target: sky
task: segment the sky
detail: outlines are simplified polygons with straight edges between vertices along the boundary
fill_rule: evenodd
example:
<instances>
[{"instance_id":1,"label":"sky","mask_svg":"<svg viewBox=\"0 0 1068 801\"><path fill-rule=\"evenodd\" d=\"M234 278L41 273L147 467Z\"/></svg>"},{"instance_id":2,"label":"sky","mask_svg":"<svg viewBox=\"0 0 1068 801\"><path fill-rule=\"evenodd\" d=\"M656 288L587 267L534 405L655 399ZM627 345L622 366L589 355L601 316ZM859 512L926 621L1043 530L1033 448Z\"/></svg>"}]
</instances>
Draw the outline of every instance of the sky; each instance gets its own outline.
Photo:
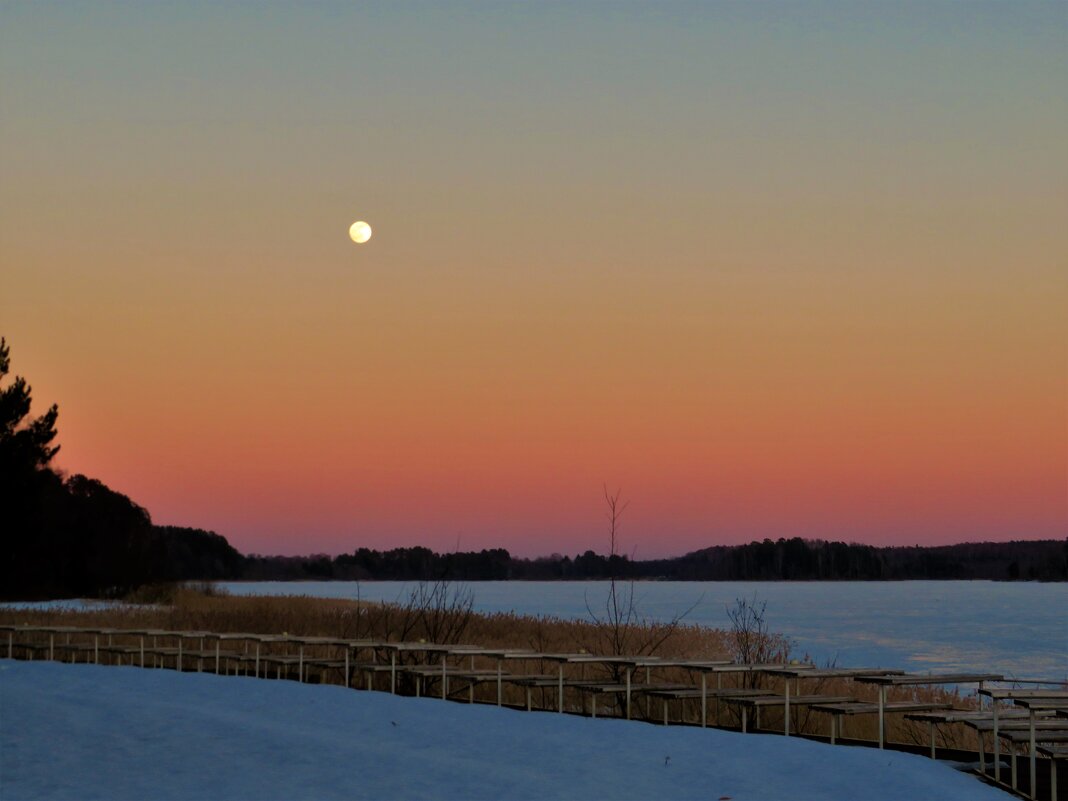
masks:
<instances>
[{"instance_id":1,"label":"sky","mask_svg":"<svg viewBox=\"0 0 1068 801\"><path fill-rule=\"evenodd\" d=\"M619 543L637 558L673 555L716 544L795 536L895 545L1063 537L1068 529L1068 6L1063 3L485 3L147 4L6 2L0 5L0 331L11 347L13 371L31 381L37 412L59 403L59 468L94 476L148 508L156 522L215 529L243 552L294 554L423 545L439 550L504 547L521 556L607 550L604 487L629 499ZM358 246L347 237L354 219L373 225L373 239Z\"/></svg>"}]
</instances>

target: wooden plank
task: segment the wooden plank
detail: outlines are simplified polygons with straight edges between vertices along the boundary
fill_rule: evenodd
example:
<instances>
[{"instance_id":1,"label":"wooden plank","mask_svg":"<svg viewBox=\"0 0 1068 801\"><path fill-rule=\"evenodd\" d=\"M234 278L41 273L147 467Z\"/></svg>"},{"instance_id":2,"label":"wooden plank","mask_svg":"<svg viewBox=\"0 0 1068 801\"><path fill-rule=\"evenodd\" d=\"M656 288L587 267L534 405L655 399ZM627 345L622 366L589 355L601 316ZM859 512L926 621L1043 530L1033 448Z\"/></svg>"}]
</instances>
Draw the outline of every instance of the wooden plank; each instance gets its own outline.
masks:
<instances>
[{"instance_id":1,"label":"wooden plank","mask_svg":"<svg viewBox=\"0 0 1068 801\"><path fill-rule=\"evenodd\" d=\"M582 692L589 692L611 694L617 694L629 691L634 693L660 691L693 690L692 685L666 684L632 684L609 682L581 681L573 685ZM701 690L697 689L698 695Z\"/></svg>"},{"instance_id":2,"label":"wooden plank","mask_svg":"<svg viewBox=\"0 0 1068 801\"><path fill-rule=\"evenodd\" d=\"M979 694L997 700L1057 699L1068 699L1068 690L1013 688L984 688L979 690Z\"/></svg>"},{"instance_id":3,"label":"wooden plank","mask_svg":"<svg viewBox=\"0 0 1068 801\"><path fill-rule=\"evenodd\" d=\"M507 659L535 659L541 655L537 652L529 649L515 648L477 648L479 654L492 658ZM461 652L456 652L460 655L465 655Z\"/></svg>"},{"instance_id":4,"label":"wooden plank","mask_svg":"<svg viewBox=\"0 0 1068 801\"><path fill-rule=\"evenodd\" d=\"M1029 719L1015 719L1006 721L999 715L997 728L999 732L1025 731L1029 730L1031 725ZM1036 730L1059 730L1067 728L1065 722L1055 719L1037 718L1034 725ZM980 732L993 731L994 727L992 719L980 719L960 721Z\"/></svg>"},{"instance_id":5,"label":"wooden plank","mask_svg":"<svg viewBox=\"0 0 1068 801\"><path fill-rule=\"evenodd\" d=\"M730 688L713 688L702 691L699 687L673 690L646 690L647 694L659 697L674 699L685 699L706 697L712 699L730 697L761 696L767 695L767 691L762 689Z\"/></svg>"},{"instance_id":6,"label":"wooden plank","mask_svg":"<svg viewBox=\"0 0 1068 801\"><path fill-rule=\"evenodd\" d=\"M1036 728L1036 743L1068 743L1068 729L1063 728L1059 729L1049 730L1040 729ZM1012 730L1004 732L999 731L999 737L1010 741L1015 744L1022 743L1029 743L1031 739L1031 734L1029 729L1023 730Z\"/></svg>"},{"instance_id":7,"label":"wooden plank","mask_svg":"<svg viewBox=\"0 0 1068 801\"><path fill-rule=\"evenodd\" d=\"M834 714L853 715L878 713L879 705L873 702L854 702L852 703L820 704L811 705L814 710ZM951 709L952 705L948 703L890 702L884 706L884 712L920 712Z\"/></svg>"},{"instance_id":8,"label":"wooden plank","mask_svg":"<svg viewBox=\"0 0 1068 801\"><path fill-rule=\"evenodd\" d=\"M958 673L948 673L946 674L911 674L889 675L861 675L854 677L857 682L894 686L899 686L949 684L1005 681L1004 676L1000 674Z\"/></svg>"},{"instance_id":9,"label":"wooden plank","mask_svg":"<svg viewBox=\"0 0 1068 801\"><path fill-rule=\"evenodd\" d=\"M557 676L537 675L536 676L522 677L514 678L510 679L511 683L517 684L521 686L538 687L555 687L561 682ZM564 686L575 686L581 683L581 680L564 680Z\"/></svg>"},{"instance_id":10,"label":"wooden plank","mask_svg":"<svg viewBox=\"0 0 1068 801\"><path fill-rule=\"evenodd\" d=\"M520 679L524 677L523 675L510 674L506 672L499 673L495 670L468 670L449 674L450 676L476 683L495 683L499 678L503 683L514 682L513 679Z\"/></svg>"},{"instance_id":11,"label":"wooden plank","mask_svg":"<svg viewBox=\"0 0 1068 801\"><path fill-rule=\"evenodd\" d=\"M398 667L399 671L412 674L436 676L447 675L450 677L466 672L473 672L467 669L455 666L447 665L443 668L441 664L433 664L431 665L407 665ZM485 671L487 674L491 672L496 677L496 671Z\"/></svg>"},{"instance_id":12,"label":"wooden plank","mask_svg":"<svg viewBox=\"0 0 1068 801\"><path fill-rule=\"evenodd\" d=\"M352 669L364 672L368 672L379 673L379 672L388 673L394 672L394 667L388 663L378 663L360 662L352 664ZM398 666L396 669L398 672L402 669Z\"/></svg>"},{"instance_id":13,"label":"wooden plank","mask_svg":"<svg viewBox=\"0 0 1068 801\"><path fill-rule=\"evenodd\" d=\"M780 695L763 695L751 697L728 697L722 698L726 702L750 707L785 706L785 697ZM827 696L813 695L805 696L790 697L790 705L807 706L822 703L839 703L852 702L857 700L849 696Z\"/></svg>"},{"instance_id":14,"label":"wooden plank","mask_svg":"<svg viewBox=\"0 0 1068 801\"><path fill-rule=\"evenodd\" d=\"M849 678L859 676L880 676L901 675L905 674L904 670L877 668L830 668L824 669L818 668L804 669L799 666L792 667L765 669L759 671L769 675L789 677L802 679L815 678Z\"/></svg>"},{"instance_id":15,"label":"wooden plank","mask_svg":"<svg viewBox=\"0 0 1068 801\"><path fill-rule=\"evenodd\" d=\"M1068 699L1014 699L1014 703L1017 708L1028 710L1052 712L1064 711L1068 711Z\"/></svg>"},{"instance_id":16,"label":"wooden plank","mask_svg":"<svg viewBox=\"0 0 1068 801\"><path fill-rule=\"evenodd\" d=\"M701 670L706 668L719 667L733 664L730 660L658 658L644 657L633 659L629 664L636 668L645 667L652 667L675 668L695 670Z\"/></svg>"},{"instance_id":17,"label":"wooden plank","mask_svg":"<svg viewBox=\"0 0 1068 801\"><path fill-rule=\"evenodd\" d=\"M921 722L950 723L983 720L993 721L992 713L988 710L948 710L944 712L938 712L906 714L906 719ZM999 721L1030 718L1026 710L1007 709L1000 710L998 715Z\"/></svg>"}]
</instances>

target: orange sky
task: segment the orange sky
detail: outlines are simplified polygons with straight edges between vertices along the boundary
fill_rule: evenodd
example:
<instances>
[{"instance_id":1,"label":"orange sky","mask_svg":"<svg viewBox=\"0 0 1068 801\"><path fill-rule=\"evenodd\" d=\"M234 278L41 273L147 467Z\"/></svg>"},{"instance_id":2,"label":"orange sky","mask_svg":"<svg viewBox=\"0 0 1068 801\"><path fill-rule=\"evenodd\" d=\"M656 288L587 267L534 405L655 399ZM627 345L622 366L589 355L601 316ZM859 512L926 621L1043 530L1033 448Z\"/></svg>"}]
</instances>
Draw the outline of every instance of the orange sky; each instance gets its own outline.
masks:
<instances>
[{"instance_id":1,"label":"orange sky","mask_svg":"<svg viewBox=\"0 0 1068 801\"><path fill-rule=\"evenodd\" d=\"M214 528L245 552L341 552L362 546L503 547L524 555L604 548L602 484L631 498L622 540L640 556L669 555L717 543L796 535L890 544L1065 536L1068 531L1068 187L1063 6L1034 4L1009 24L996 9L914 16L890 7L794 25L749 16L742 8L675 7L679 19L628 8L401 11L394 4L357 11L347 6L252 11L8 6L0 14L1 116L0 327L39 404L60 403L61 468L94 475L148 507L156 521ZM358 248L346 236L353 219L370 220L375 238Z\"/></svg>"}]
</instances>

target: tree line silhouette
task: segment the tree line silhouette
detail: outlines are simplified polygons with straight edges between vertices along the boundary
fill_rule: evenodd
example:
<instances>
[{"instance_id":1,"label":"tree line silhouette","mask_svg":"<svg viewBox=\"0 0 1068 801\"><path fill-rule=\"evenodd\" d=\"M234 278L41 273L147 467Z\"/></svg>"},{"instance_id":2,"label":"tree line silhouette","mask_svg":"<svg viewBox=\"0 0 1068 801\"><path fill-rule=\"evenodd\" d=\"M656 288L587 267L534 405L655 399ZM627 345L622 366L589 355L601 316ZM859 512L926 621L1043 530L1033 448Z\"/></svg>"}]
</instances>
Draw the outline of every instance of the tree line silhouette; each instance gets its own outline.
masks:
<instances>
[{"instance_id":1,"label":"tree line silhouette","mask_svg":"<svg viewBox=\"0 0 1068 801\"><path fill-rule=\"evenodd\" d=\"M337 556L244 556L218 534L200 529L154 525L147 510L97 480L79 474L65 477L50 465L59 449L55 444L58 408L54 405L37 418L30 417L31 388L21 376L0 389L0 598L25 600L62 597L120 597L142 585L174 581L230 579L315 580L342 579L457 580L564 580L619 578L693 580L851 580L933 579L1068 580L1068 540L1021 541L928 547L880 547L794 538L706 548L677 558L637 561L618 554L601 555L589 550L573 557L557 554L533 559L514 557L505 548L440 554L422 546L381 551L365 548ZM10 352L5 339L0 338L0 383L10 373Z\"/></svg>"},{"instance_id":2,"label":"tree line silhouette","mask_svg":"<svg viewBox=\"0 0 1068 801\"><path fill-rule=\"evenodd\" d=\"M191 579L238 578L244 558L219 535L198 530L153 525L148 511L98 480L81 475L63 476L50 466L60 447L54 446L58 408L54 404L42 416L30 418L31 388L22 377L0 388L0 597L7 599L30 599L80 596L95 597L119 597L144 584ZM10 373L10 348L0 337L0 382Z\"/></svg>"},{"instance_id":3,"label":"tree line silhouette","mask_svg":"<svg viewBox=\"0 0 1068 801\"><path fill-rule=\"evenodd\" d=\"M512 556L506 549L436 553L425 547L400 548L384 551L361 548L349 554L282 557L253 555L245 558L242 577L251 580L434 580L442 578L461 580L592 580L612 578L655 580L823 580L978 579L1068 581L1068 540L1054 540L972 543L944 546L881 547L795 538L779 539L732 546L716 546L669 559L633 560L621 555L604 556L589 550L573 557L556 554L532 559Z\"/></svg>"}]
</instances>

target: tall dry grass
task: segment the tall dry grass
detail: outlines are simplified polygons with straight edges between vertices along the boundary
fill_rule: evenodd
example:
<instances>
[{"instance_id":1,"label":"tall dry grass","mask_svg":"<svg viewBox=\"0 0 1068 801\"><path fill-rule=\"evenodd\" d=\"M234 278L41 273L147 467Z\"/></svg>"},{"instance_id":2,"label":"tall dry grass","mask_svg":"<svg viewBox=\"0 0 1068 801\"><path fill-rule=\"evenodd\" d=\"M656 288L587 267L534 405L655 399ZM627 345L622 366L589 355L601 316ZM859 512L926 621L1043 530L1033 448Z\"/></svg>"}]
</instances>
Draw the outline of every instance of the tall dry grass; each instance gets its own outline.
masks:
<instances>
[{"instance_id":1,"label":"tall dry grass","mask_svg":"<svg viewBox=\"0 0 1068 801\"><path fill-rule=\"evenodd\" d=\"M450 641L492 647L527 648L545 653L602 652L603 632L600 625L589 621L527 616L510 613L473 613L445 608L430 616L400 604L293 596L231 596L209 587L180 586L164 590L152 590L135 598L135 603L113 607L45 610L0 608L0 623L39 625L98 626L121 628L153 627L162 629L273 634L404 641ZM725 632L693 625L670 626L656 623L634 623L635 640L656 639L660 655L715 659L729 659L729 643ZM449 617L467 617L466 622L449 622ZM438 637L442 631L450 632L451 638Z\"/></svg>"}]
</instances>

